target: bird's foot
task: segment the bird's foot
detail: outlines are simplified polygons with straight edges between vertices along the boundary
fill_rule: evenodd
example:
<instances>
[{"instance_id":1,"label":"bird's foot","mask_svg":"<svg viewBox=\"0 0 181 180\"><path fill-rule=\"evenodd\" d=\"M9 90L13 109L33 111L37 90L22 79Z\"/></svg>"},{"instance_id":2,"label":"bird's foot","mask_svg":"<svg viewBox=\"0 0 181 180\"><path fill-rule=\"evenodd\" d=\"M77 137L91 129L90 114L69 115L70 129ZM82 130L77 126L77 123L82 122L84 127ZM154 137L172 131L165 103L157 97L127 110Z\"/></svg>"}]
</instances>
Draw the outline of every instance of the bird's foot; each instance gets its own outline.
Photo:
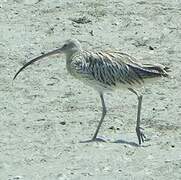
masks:
<instances>
[{"instance_id":1,"label":"bird's foot","mask_svg":"<svg viewBox=\"0 0 181 180\"><path fill-rule=\"evenodd\" d=\"M144 129L140 127L136 127L136 133L138 138L139 144L140 146L141 144L142 143L146 140L146 137L143 132Z\"/></svg>"}]
</instances>

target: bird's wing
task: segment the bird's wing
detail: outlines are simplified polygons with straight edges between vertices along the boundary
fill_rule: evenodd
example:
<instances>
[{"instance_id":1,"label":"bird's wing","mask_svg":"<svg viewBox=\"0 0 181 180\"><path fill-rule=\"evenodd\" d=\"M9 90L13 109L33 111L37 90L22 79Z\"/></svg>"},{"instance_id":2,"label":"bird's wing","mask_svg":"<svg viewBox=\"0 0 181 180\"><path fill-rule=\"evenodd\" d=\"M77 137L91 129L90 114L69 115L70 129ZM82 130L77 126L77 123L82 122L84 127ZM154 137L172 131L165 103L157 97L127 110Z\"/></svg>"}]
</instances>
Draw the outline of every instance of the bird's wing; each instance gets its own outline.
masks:
<instances>
[{"instance_id":1,"label":"bird's wing","mask_svg":"<svg viewBox=\"0 0 181 180\"><path fill-rule=\"evenodd\" d=\"M115 52L106 53L112 56L115 60L121 63L123 63L125 64L131 69L139 76L143 78L141 79L150 78L164 76L168 76L169 68L160 64L156 64L142 63L138 62L135 58L125 53L122 53L118 51L113 51Z\"/></svg>"},{"instance_id":2,"label":"bird's wing","mask_svg":"<svg viewBox=\"0 0 181 180\"><path fill-rule=\"evenodd\" d=\"M80 78L84 78L88 80L95 80L105 85L114 86L118 85L117 84L117 83L121 83L127 85L140 84L144 83L145 79L164 76L168 76L166 67L159 64L144 64L140 63L134 58L127 54L119 52L120 51L108 52L93 52L85 51L75 55L72 59L71 65L72 67L72 71L76 77Z\"/></svg>"},{"instance_id":3,"label":"bird's wing","mask_svg":"<svg viewBox=\"0 0 181 180\"><path fill-rule=\"evenodd\" d=\"M105 84L109 86L116 86L117 83L127 84L131 85L132 84L142 84L143 80L141 76L130 67L129 64L124 61L118 61L116 56L112 54L101 52L91 52L85 51L84 53L78 54L77 54L72 58L71 67L72 74L78 78L84 77L90 80L95 80L103 84Z\"/></svg>"}]
</instances>

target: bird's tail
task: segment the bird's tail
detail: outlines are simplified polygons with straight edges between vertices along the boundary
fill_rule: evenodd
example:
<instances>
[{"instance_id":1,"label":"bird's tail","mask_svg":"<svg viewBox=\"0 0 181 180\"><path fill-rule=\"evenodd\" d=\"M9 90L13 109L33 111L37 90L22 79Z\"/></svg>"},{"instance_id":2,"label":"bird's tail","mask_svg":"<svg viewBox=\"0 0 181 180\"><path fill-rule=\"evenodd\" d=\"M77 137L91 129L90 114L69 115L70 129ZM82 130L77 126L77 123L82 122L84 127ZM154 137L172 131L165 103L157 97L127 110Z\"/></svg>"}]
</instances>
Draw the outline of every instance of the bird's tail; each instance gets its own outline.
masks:
<instances>
[{"instance_id":1,"label":"bird's tail","mask_svg":"<svg viewBox=\"0 0 181 180\"><path fill-rule=\"evenodd\" d=\"M155 65L145 64L145 68L154 73L164 77L168 77L169 76L169 72L171 71L169 67L163 65L157 64Z\"/></svg>"},{"instance_id":2,"label":"bird's tail","mask_svg":"<svg viewBox=\"0 0 181 180\"><path fill-rule=\"evenodd\" d=\"M167 77L169 76L170 68L160 64L143 64L140 66L130 66L133 71L140 77L144 79L150 78L163 77Z\"/></svg>"}]
</instances>

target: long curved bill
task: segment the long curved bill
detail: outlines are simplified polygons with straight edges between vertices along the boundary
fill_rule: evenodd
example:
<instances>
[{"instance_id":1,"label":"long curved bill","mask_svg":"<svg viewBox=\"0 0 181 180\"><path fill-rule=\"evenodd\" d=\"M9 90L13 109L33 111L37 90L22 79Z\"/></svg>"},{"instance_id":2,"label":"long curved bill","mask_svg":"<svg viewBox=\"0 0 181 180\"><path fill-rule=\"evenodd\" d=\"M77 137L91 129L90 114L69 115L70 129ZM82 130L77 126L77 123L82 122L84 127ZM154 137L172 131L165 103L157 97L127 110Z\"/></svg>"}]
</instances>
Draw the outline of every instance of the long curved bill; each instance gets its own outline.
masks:
<instances>
[{"instance_id":1,"label":"long curved bill","mask_svg":"<svg viewBox=\"0 0 181 180\"><path fill-rule=\"evenodd\" d=\"M62 48L58 49L57 49L47 53L35 58L28 62L22 67L21 67L17 73L15 75L13 79L14 81L15 79L22 70L26 68L26 67L39 60L45 57L49 57L47 56L58 54L62 52L61 49Z\"/></svg>"}]
</instances>

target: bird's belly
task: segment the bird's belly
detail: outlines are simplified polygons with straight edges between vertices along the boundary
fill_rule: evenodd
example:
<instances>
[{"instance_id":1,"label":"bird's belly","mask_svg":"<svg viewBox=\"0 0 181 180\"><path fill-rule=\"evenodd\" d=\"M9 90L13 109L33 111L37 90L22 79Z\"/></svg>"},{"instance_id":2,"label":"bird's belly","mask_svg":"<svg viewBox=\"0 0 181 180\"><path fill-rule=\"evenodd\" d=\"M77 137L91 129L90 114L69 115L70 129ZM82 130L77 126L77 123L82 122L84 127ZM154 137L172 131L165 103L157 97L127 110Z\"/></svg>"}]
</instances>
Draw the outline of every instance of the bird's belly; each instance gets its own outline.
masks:
<instances>
[{"instance_id":1,"label":"bird's belly","mask_svg":"<svg viewBox=\"0 0 181 180\"><path fill-rule=\"evenodd\" d=\"M104 83L102 83L94 79L87 78L83 77L85 78L76 78L78 79L86 85L95 89L96 90L101 92L106 91L110 91L114 90L115 87Z\"/></svg>"},{"instance_id":2,"label":"bird's belly","mask_svg":"<svg viewBox=\"0 0 181 180\"><path fill-rule=\"evenodd\" d=\"M93 88L98 91L112 91L118 89L123 89L134 88L138 89L143 87L144 85L149 84L150 84L155 81L159 79L160 79L160 77L156 78L144 78L143 81L128 81L126 82L122 81L118 81L118 80L113 83L109 82L100 81L100 80L95 78L95 77L88 75L90 74L82 73L75 73L74 71L70 71L70 74L75 78L81 81L85 84Z\"/></svg>"},{"instance_id":3,"label":"bird's belly","mask_svg":"<svg viewBox=\"0 0 181 180\"><path fill-rule=\"evenodd\" d=\"M104 83L92 78L92 79L88 76L89 77L83 76L84 77L80 76L77 76L73 75L74 77L75 78L79 80L90 87L91 87L100 92L109 91L113 91L117 89L121 89L125 90L124 89L132 88L136 87L134 88L140 88L144 85L143 84L139 84L137 83L131 84L125 83L115 82L115 84Z\"/></svg>"}]
</instances>

